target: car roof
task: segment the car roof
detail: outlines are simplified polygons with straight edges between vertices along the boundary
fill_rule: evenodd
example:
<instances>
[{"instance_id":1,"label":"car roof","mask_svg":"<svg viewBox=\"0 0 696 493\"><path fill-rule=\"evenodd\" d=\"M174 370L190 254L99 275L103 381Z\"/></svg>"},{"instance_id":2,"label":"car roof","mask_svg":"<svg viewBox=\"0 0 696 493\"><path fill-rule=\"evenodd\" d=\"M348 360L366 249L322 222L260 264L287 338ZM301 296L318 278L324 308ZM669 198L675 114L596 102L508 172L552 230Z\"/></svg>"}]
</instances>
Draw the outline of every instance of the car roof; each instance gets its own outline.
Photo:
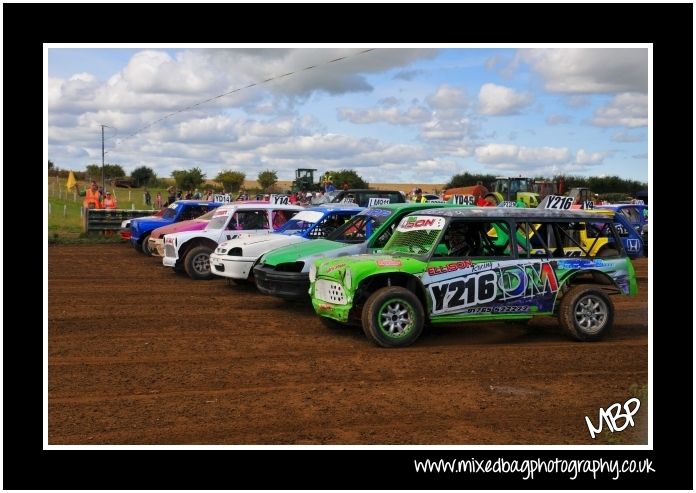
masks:
<instances>
[{"instance_id":1,"label":"car roof","mask_svg":"<svg viewBox=\"0 0 696 493\"><path fill-rule=\"evenodd\" d=\"M238 208L243 209L249 208L260 209L270 209L293 210L304 210L302 206L293 205L271 204L268 202L248 203L236 202L231 202L223 205L218 209L222 210L226 210Z\"/></svg>"},{"instance_id":2,"label":"car roof","mask_svg":"<svg viewBox=\"0 0 696 493\"><path fill-rule=\"evenodd\" d=\"M342 203L329 203L320 205L308 207L304 210L310 210L323 212L323 213L339 211L353 212L358 213L366 208L355 205Z\"/></svg>"},{"instance_id":3,"label":"car roof","mask_svg":"<svg viewBox=\"0 0 696 493\"><path fill-rule=\"evenodd\" d=\"M465 217L469 218L486 217L537 218L569 219L574 220L580 220L595 219L599 216L612 217L613 213L609 211L594 210L590 211L577 209L573 210L565 210L526 208L488 207L468 207L464 208L440 208L429 210L418 211L423 214L450 217Z\"/></svg>"},{"instance_id":4,"label":"car roof","mask_svg":"<svg viewBox=\"0 0 696 493\"><path fill-rule=\"evenodd\" d=\"M368 209L377 209L400 210L406 208L423 209L434 208L433 203L427 203L405 202L399 203L393 203L373 206ZM446 206L450 204L443 204L441 205Z\"/></svg>"},{"instance_id":5,"label":"car roof","mask_svg":"<svg viewBox=\"0 0 696 493\"><path fill-rule=\"evenodd\" d=\"M625 208L633 207L638 208L645 208L649 207L645 204L604 204L602 205L596 206L596 209L604 209L619 210Z\"/></svg>"},{"instance_id":6,"label":"car roof","mask_svg":"<svg viewBox=\"0 0 696 493\"><path fill-rule=\"evenodd\" d=\"M340 192L351 193L361 193L365 192L384 193L384 192L391 193L401 193L400 191L396 190L373 189L349 189L347 190L340 190Z\"/></svg>"},{"instance_id":7,"label":"car roof","mask_svg":"<svg viewBox=\"0 0 696 493\"><path fill-rule=\"evenodd\" d=\"M178 200L173 203L190 205L192 204L197 205L212 205L210 204L222 205L222 203L220 202L208 201L203 200L186 199L182 200Z\"/></svg>"}]
</instances>

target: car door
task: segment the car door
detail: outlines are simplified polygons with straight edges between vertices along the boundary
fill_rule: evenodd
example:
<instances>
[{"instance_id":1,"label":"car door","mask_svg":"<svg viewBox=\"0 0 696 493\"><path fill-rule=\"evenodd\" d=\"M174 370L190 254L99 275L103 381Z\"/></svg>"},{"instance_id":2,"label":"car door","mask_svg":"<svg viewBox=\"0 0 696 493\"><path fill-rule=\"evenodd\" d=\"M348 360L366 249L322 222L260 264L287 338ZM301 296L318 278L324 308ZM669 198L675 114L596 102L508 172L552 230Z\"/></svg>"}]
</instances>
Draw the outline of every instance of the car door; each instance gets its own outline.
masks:
<instances>
[{"instance_id":1,"label":"car door","mask_svg":"<svg viewBox=\"0 0 696 493\"><path fill-rule=\"evenodd\" d=\"M523 297L527 279L524 264L530 262L514 258L509 224L502 220L483 220L453 219L446 227L428 262L426 271L421 279L427 294L430 319L452 320L476 318L490 318L492 314L505 313L524 315L529 311L529 305Z\"/></svg>"},{"instance_id":2,"label":"car door","mask_svg":"<svg viewBox=\"0 0 696 493\"><path fill-rule=\"evenodd\" d=\"M270 209L260 208L246 208L244 209L237 209L235 213L231 216L226 228L222 233L221 238L217 239L218 243L230 239L270 232L270 226L269 215Z\"/></svg>"}]
</instances>

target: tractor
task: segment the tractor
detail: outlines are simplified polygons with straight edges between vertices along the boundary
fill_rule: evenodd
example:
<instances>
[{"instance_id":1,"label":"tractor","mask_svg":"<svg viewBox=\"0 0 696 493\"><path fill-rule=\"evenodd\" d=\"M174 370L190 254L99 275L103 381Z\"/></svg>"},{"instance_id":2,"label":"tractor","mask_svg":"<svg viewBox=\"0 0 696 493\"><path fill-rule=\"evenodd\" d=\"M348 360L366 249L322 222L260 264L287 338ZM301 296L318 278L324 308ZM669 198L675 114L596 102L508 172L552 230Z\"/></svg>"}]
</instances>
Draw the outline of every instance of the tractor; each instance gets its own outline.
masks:
<instances>
[{"instance_id":1,"label":"tractor","mask_svg":"<svg viewBox=\"0 0 696 493\"><path fill-rule=\"evenodd\" d=\"M539 194L534 191L534 184L532 178L514 177L497 177L492 184L492 191L484 197L487 201L496 206L505 201L517 202L521 200L528 207L536 207L539 203Z\"/></svg>"},{"instance_id":2,"label":"tractor","mask_svg":"<svg viewBox=\"0 0 696 493\"><path fill-rule=\"evenodd\" d=\"M296 170L296 175L295 179L292 183L292 192L311 192L320 190L320 186L314 182L314 172L318 170L316 169L301 168Z\"/></svg>"},{"instance_id":3,"label":"tractor","mask_svg":"<svg viewBox=\"0 0 696 493\"><path fill-rule=\"evenodd\" d=\"M570 189L566 194L566 196L573 197L573 203L571 206L572 209L578 209L591 208L595 205L598 205L598 195L591 192L589 188L585 187L576 187Z\"/></svg>"}]
</instances>

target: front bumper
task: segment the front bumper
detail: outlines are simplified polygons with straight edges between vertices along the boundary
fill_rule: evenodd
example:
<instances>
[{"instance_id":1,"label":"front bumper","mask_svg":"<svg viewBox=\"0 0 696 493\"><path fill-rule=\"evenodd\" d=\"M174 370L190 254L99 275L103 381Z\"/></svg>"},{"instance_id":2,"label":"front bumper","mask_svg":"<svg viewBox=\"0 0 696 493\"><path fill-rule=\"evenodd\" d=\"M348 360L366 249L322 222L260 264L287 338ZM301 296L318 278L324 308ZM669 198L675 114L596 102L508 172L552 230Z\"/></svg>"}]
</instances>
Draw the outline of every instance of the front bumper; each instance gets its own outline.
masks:
<instances>
[{"instance_id":1,"label":"front bumper","mask_svg":"<svg viewBox=\"0 0 696 493\"><path fill-rule=\"evenodd\" d=\"M350 309L352 308L352 305L337 305L312 297L312 305L315 311L318 315L336 320L340 322L348 322Z\"/></svg>"},{"instance_id":2,"label":"front bumper","mask_svg":"<svg viewBox=\"0 0 696 493\"><path fill-rule=\"evenodd\" d=\"M226 254L220 254L212 253L210 257L211 272L216 275L229 278L244 280L248 279L251 274L251 270L257 258L236 256L230 256Z\"/></svg>"},{"instance_id":3,"label":"front bumper","mask_svg":"<svg viewBox=\"0 0 696 493\"><path fill-rule=\"evenodd\" d=\"M162 258L162 262L164 266L171 267L175 267L178 259L174 257L168 257L166 256Z\"/></svg>"},{"instance_id":4,"label":"front bumper","mask_svg":"<svg viewBox=\"0 0 696 493\"><path fill-rule=\"evenodd\" d=\"M305 300L308 298L309 282L309 274L302 272L280 272L264 265L260 265L255 267L253 271L257 287L261 293L291 300Z\"/></svg>"},{"instance_id":5,"label":"front bumper","mask_svg":"<svg viewBox=\"0 0 696 493\"><path fill-rule=\"evenodd\" d=\"M158 238L154 239L149 237L148 242L149 248L152 254L157 256L164 257L165 253L164 248L164 238Z\"/></svg>"}]
</instances>

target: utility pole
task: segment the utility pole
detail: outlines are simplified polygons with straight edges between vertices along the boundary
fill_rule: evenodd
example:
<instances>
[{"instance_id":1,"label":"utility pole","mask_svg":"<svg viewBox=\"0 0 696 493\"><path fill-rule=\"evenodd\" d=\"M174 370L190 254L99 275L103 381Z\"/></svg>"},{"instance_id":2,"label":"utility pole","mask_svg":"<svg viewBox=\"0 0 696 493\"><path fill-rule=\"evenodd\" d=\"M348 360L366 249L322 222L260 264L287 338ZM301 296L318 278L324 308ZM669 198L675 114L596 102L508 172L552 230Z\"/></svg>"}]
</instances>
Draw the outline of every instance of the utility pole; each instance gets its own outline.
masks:
<instances>
[{"instance_id":1,"label":"utility pole","mask_svg":"<svg viewBox=\"0 0 696 493\"><path fill-rule=\"evenodd\" d=\"M105 190L104 186L105 184L104 169L104 129L105 125L101 125L102 146L102 189L105 194Z\"/></svg>"}]
</instances>

